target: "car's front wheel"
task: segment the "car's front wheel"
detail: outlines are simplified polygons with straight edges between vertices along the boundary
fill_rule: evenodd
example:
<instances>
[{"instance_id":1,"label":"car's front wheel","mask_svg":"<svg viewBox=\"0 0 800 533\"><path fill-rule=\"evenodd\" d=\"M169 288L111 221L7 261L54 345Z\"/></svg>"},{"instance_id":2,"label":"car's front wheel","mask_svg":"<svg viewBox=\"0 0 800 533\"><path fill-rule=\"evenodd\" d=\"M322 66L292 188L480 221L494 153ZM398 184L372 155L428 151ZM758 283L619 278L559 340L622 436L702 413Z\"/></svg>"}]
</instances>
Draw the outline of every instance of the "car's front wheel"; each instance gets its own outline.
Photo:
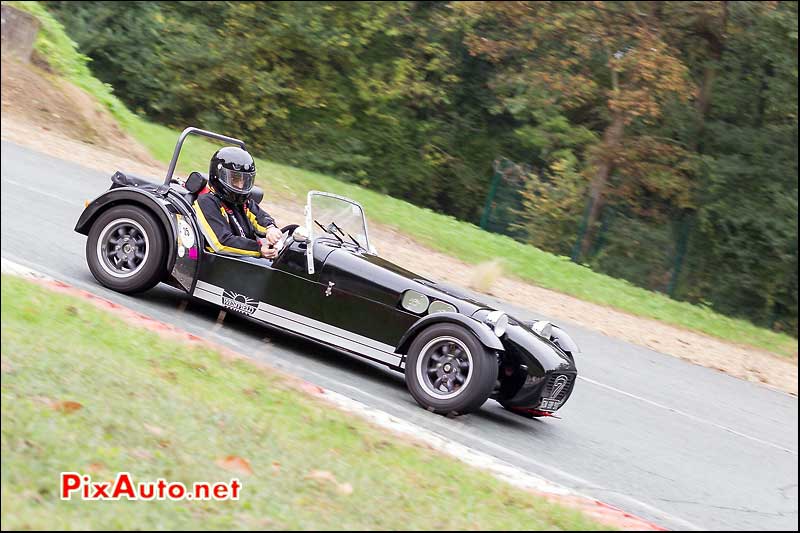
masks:
<instances>
[{"instance_id":1,"label":"car's front wheel","mask_svg":"<svg viewBox=\"0 0 800 533\"><path fill-rule=\"evenodd\" d=\"M140 292L151 288L161 281L164 273L165 245L160 224L150 212L130 204L110 208L96 219L89 232L86 247L86 256L88 265L95 278L103 285L116 291L126 293Z\"/></svg>"},{"instance_id":2,"label":"car's front wheel","mask_svg":"<svg viewBox=\"0 0 800 533\"><path fill-rule=\"evenodd\" d=\"M463 327L456 324L442 323L427 328L415 338L410 347L406 363L405 379L408 389L417 402L427 409L440 414L457 415L469 413L479 409L493 391L498 376L498 364L496 355L484 347L473 334Z\"/></svg>"}]
</instances>

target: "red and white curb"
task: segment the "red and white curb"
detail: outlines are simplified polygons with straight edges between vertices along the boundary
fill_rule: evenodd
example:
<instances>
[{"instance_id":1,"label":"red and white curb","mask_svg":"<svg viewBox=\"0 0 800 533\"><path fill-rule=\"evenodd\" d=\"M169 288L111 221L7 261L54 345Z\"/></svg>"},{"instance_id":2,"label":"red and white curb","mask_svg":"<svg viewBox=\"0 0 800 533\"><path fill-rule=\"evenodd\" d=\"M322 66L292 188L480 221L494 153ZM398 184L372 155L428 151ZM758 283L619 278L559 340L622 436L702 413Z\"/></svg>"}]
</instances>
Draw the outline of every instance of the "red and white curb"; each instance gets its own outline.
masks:
<instances>
[{"instance_id":1,"label":"red and white curb","mask_svg":"<svg viewBox=\"0 0 800 533\"><path fill-rule=\"evenodd\" d=\"M7 259L4 257L0 257L0 271L4 274L8 274L47 281L55 281L54 278Z\"/></svg>"},{"instance_id":2,"label":"red and white curb","mask_svg":"<svg viewBox=\"0 0 800 533\"><path fill-rule=\"evenodd\" d=\"M660 531L667 529L622 510L520 469L507 462L454 441L341 394L293 377L302 390L329 403L343 411L357 415L376 426L425 445L432 449L455 458L471 466L487 471L497 478L518 488L534 491L549 501L577 509L593 519L617 529ZM169 324L158 321L125 307L73 286L40 272L5 258L0 258L0 270L4 274L14 275L34 280L56 291L75 295L117 315L127 322L159 332L173 338L178 337L188 341L206 344L226 356L251 361L247 358L225 347L187 332ZM273 372L283 372L270 367Z\"/></svg>"},{"instance_id":3,"label":"red and white curb","mask_svg":"<svg viewBox=\"0 0 800 533\"><path fill-rule=\"evenodd\" d=\"M576 508L597 521L618 529L645 531L665 531L665 528L640 518L634 515L595 499L578 493L568 488L522 470L507 462L459 443L338 393L307 383L304 390L333 404L341 410L358 415L377 426L426 445L435 450L451 456L471 466L487 471L500 480L519 488L536 492L550 501L572 508Z\"/></svg>"}]
</instances>

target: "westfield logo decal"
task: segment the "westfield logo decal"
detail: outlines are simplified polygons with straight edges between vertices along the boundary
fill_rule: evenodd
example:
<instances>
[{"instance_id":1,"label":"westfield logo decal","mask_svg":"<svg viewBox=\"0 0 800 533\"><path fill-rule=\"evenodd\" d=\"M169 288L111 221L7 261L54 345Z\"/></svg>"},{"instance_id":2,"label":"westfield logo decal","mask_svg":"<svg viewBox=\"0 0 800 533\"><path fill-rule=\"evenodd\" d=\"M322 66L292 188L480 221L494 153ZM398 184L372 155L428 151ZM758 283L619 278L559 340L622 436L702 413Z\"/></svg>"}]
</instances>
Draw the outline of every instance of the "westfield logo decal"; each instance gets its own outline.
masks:
<instances>
[{"instance_id":1,"label":"westfield logo decal","mask_svg":"<svg viewBox=\"0 0 800 533\"><path fill-rule=\"evenodd\" d=\"M248 315L253 315L257 309L258 303L257 301L246 296L232 291L224 290L222 297L222 302L223 306L241 313Z\"/></svg>"}]
</instances>

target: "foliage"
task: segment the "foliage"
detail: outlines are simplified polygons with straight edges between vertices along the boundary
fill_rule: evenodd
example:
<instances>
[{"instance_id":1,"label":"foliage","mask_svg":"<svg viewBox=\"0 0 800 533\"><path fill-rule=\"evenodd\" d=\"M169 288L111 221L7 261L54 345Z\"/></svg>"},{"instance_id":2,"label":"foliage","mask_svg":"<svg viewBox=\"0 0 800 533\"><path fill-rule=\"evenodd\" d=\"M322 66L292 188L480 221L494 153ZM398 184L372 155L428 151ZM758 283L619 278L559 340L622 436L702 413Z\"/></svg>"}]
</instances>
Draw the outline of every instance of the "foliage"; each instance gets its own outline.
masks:
<instances>
[{"instance_id":1,"label":"foliage","mask_svg":"<svg viewBox=\"0 0 800 533\"><path fill-rule=\"evenodd\" d=\"M797 343L795 338L761 328L743 320L730 318L715 312L704 305L695 305L670 299L663 295L589 269L568 259L519 242L497 233L489 233L471 224L320 173L279 164L257 158L259 173L258 183L276 200L292 197L296 201L304 197L308 190L325 190L351 197L362 203L370 219L395 229L434 249L450 255L470 264L477 264L502 258L506 272L524 280L590 301L728 340L762 348L784 356L797 358ZM125 109L131 120L124 121L125 129L148 149L155 158L165 163L170 160L179 131L141 119ZM190 137L184 145L178 165L179 172L187 173L205 167L209 154L215 150L215 145L201 138ZM57 62L76 62L74 47L55 48L48 59ZM96 97L102 99L107 88L106 84L88 82L85 86ZM63 33L63 28L56 22L53 27L54 34ZM630 261L617 261L615 266L632 265ZM66 42L66 38L55 36Z\"/></svg>"},{"instance_id":2,"label":"foliage","mask_svg":"<svg viewBox=\"0 0 800 533\"><path fill-rule=\"evenodd\" d=\"M719 61L715 96L705 125L707 133L704 139L708 170L697 212L697 230L693 236L690 270L680 289L687 295L701 294L724 312L735 313L747 308L748 314L765 318L778 329L795 333L797 329L797 215L798 211L797 122L797 4L756 5L734 3L729 7L729 34Z\"/></svg>"},{"instance_id":3,"label":"foliage","mask_svg":"<svg viewBox=\"0 0 800 533\"><path fill-rule=\"evenodd\" d=\"M797 4L790 2L598 2L46 2L91 60L92 72L115 87L122 99L135 110L171 127L193 124L243 137L265 158L322 172L475 223L481 218L496 158L505 157L531 170L497 194L498 215L491 227L560 255L580 252L580 261L602 272L797 335ZM650 258L646 269L625 259L639 253Z\"/></svg>"},{"instance_id":4,"label":"foliage","mask_svg":"<svg viewBox=\"0 0 800 533\"><path fill-rule=\"evenodd\" d=\"M570 255L573 237L578 233L581 216L584 209L586 179L575 167L577 162L573 159L561 159L550 163L548 175L532 173L528 174L524 187L519 193L522 197L522 209L517 212L518 220L512 227L523 231L531 243L540 248L550 250L561 255Z\"/></svg>"}]
</instances>

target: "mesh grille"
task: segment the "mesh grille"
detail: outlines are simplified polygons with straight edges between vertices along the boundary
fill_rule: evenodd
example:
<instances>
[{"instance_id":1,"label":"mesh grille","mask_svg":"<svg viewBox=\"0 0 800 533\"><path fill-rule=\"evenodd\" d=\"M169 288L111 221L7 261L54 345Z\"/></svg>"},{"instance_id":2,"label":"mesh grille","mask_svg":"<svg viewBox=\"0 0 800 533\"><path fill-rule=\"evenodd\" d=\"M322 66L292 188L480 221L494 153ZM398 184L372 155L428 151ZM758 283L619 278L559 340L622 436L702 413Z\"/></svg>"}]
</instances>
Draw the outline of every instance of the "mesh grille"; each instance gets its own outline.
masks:
<instances>
[{"instance_id":1,"label":"mesh grille","mask_svg":"<svg viewBox=\"0 0 800 533\"><path fill-rule=\"evenodd\" d=\"M567 398L574 384L575 376L571 374L552 374L547 380L545 387L543 396L549 399L553 399L560 402Z\"/></svg>"}]
</instances>

